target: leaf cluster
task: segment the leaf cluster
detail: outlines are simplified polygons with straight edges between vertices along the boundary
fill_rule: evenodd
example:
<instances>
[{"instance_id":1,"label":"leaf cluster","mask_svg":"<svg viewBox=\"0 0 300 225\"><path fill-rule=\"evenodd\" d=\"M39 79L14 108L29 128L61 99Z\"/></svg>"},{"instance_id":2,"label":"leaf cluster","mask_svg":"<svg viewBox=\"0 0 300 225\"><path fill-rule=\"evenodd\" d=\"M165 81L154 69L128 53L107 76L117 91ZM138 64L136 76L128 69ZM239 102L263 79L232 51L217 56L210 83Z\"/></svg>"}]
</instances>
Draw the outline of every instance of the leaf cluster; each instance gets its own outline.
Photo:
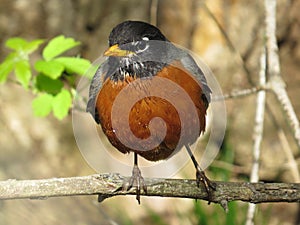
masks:
<instances>
[{"instance_id":1,"label":"leaf cluster","mask_svg":"<svg viewBox=\"0 0 300 225\"><path fill-rule=\"evenodd\" d=\"M28 41L22 38L16 37L8 39L5 43L5 46L10 49L10 53L6 57L0 65L0 85L8 81L11 74L16 75L12 79L22 86L24 89L32 91L36 96L32 103L33 112L36 116L43 117L48 116L52 111L55 118L62 119L68 114L69 110L72 106L72 99L75 88L74 88L76 76L79 75L84 76L91 64L89 60L78 57L62 56L63 53L80 45L80 42L76 41L72 38L68 38L62 35L60 35L48 41L42 51L42 57L31 65L30 55L34 52L37 51L40 46L45 43L45 40L39 39Z\"/></svg>"}]
</instances>

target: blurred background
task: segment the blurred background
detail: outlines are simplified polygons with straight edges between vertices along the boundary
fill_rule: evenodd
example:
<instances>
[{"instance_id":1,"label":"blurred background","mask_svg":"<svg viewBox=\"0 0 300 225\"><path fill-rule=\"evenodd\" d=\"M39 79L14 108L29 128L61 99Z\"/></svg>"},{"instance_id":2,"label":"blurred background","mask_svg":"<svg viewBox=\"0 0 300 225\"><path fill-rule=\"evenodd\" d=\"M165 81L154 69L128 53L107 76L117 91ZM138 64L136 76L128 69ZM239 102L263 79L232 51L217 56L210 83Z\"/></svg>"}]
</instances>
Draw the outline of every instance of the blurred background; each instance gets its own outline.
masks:
<instances>
[{"instance_id":1,"label":"blurred background","mask_svg":"<svg viewBox=\"0 0 300 225\"><path fill-rule=\"evenodd\" d=\"M3 47L6 39L17 36L30 40L39 38L48 39L60 34L74 38L82 43L79 50L81 56L92 61L99 57L107 47L108 35L113 27L124 20L140 20L156 24L166 36L170 40L197 53L211 69L219 82L224 94L251 87L258 81L259 63L263 40L264 14L263 1L239 0L144 0L63 0L0 0L0 62L9 52ZM208 206L206 202L183 199L166 199L150 197L142 197L142 205L138 205L134 197L129 196L110 198L99 204L96 196L53 198L45 200L24 200L0 201L0 224L30 224L49 225L72 224L76 225L99 224L244 224L246 217L247 203L233 202L229 204L230 211L226 215L220 206L212 204ZM36 179L87 175L95 173L84 160L77 147L73 134L71 115L60 122L51 116L46 118L37 118L32 115L31 102L34 96L15 83L9 82L0 87L0 179ZM218 157L206 172L211 179L226 181L247 181L251 170L252 144L256 94L245 97L226 100L227 114L227 130L223 145ZM260 180L268 182L299 182L297 175L291 169L285 149L291 150L299 167L300 155L292 135L276 99L272 93L268 93L261 157ZM277 33L282 75L296 113L300 118L300 73L300 23L300 0L279 0L277 8ZM255 224L300 224L298 217L300 213L298 205L293 203L259 204L255 216ZM189 162L175 177L194 178L195 174L193 166ZM280 140L281 130L285 135L288 144L283 144ZM36 54L37 59L41 56Z\"/></svg>"}]
</instances>

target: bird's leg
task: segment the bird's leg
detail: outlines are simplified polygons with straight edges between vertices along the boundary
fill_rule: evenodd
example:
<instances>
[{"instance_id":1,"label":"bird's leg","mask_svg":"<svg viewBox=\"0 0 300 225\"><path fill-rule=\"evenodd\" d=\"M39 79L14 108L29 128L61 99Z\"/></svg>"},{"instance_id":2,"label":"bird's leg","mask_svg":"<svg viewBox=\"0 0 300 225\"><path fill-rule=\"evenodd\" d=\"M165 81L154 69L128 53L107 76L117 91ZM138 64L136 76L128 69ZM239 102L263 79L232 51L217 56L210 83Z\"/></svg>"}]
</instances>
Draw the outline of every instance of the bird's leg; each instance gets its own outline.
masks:
<instances>
[{"instance_id":1,"label":"bird's leg","mask_svg":"<svg viewBox=\"0 0 300 225\"><path fill-rule=\"evenodd\" d=\"M212 190L214 190L215 192L216 188L215 183L214 183L208 179L204 172L199 165L194 156L189 146L187 145L185 146L187 150L190 157L191 158L196 169L196 178L197 186L200 187L200 182L202 182L204 186L208 196L208 202L210 205L210 203L212 199L211 193L212 195Z\"/></svg>"},{"instance_id":2,"label":"bird's leg","mask_svg":"<svg viewBox=\"0 0 300 225\"><path fill-rule=\"evenodd\" d=\"M140 169L138 167L138 157L137 153L134 153L134 166L132 171L132 175L128 181L123 183L123 190L128 190L132 188L133 186L136 187L136 198L139 204L140 204L140 198L141 186L146 194L147 190L147 188L144 181L143 177L142 177Z\"/></svg>"}]
</instances>

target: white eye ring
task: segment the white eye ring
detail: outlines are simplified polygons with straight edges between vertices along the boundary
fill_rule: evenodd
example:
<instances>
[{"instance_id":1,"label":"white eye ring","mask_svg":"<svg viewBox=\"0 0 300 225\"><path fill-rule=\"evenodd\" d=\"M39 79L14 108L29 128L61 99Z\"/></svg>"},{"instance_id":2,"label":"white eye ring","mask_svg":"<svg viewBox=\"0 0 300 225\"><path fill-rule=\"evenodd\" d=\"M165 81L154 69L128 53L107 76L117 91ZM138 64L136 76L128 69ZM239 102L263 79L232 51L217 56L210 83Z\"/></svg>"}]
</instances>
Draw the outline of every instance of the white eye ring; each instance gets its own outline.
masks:
<instances>
[{"instance_id":1,"label":"white eye ring","mask_svg":"<svg viewBox=\"0 0 300 225\"><path fill-rule=\"evenodd\" d=\"M139 53L144 51L149 48L149 42L148 44L149 39L148 37L144 37L143 36L142 41L138 41L133 44L135 45L137 50L136 53Z\"/></svg>"}]
</instances>

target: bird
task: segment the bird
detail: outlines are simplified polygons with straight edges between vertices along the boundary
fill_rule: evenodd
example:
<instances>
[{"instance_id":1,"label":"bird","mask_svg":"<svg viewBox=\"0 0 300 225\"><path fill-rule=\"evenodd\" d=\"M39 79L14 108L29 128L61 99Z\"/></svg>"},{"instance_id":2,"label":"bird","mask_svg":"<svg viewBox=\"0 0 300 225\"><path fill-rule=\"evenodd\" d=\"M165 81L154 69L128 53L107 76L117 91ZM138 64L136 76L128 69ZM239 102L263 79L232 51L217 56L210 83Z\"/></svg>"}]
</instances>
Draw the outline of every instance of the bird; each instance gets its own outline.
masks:
<instances>
[{"instance_id":1,"label":"bird","mask_svg":"<svg viewBox=\"0 0 300 225\"><path fill-rule=\"evenodd\" d=\"M210 103L211 92L204 74L190 54L186 51L176 46L166 38L164 34L155 26L142 21L127 20L115 26L109 34L108 43L109 47L103 54L106 58L96 71L91 81L89 89L89 96L86 111L91 114L96 123L100 125L109 142L119 151L124 154L132 152L134 156L132 175L129 180L124 181L123 189L127 190L136 187L136 199L140 205L141 189L147 194L147 186L138 165L138 156L154 162L168 159L185 147L196 169L196 183L199 188L203 184L207 193L208 202L211 201L212 191L216 189L214 183L207 177L194 156L190 147L206 129L206 113Z\"/></svg>"}]
</instances>

